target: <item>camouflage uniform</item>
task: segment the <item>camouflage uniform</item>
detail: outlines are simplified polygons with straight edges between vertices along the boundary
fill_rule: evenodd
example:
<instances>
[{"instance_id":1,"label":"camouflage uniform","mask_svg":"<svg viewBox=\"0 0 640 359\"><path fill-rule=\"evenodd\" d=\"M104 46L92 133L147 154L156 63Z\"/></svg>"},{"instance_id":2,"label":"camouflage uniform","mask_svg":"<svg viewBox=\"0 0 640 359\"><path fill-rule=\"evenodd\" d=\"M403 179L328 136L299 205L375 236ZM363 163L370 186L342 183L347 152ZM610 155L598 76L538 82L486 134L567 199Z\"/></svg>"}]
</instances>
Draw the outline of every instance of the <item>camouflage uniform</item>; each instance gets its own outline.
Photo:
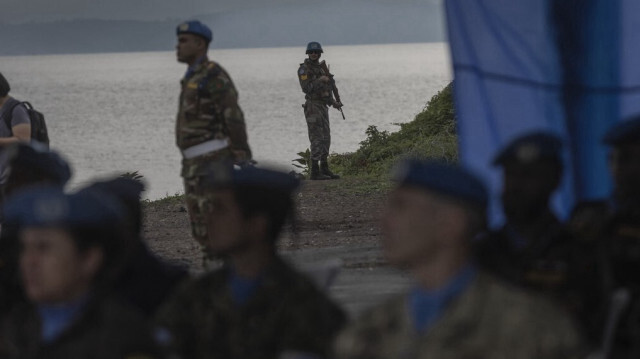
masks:
<instances>
[{"instance_id":1,"label":"camouflage uniform","mask_svg":"<svg viewBox=\"0 0 640 359\"><path fill-rule=\"evenodd\" d=\"M541 293L555 301L574 317L580 323L584 333L593 343L601 334L600 324L605 315L604 310L599 268L595 248L587 243L575 239L551 212L545 212L537 223L536 236L521 248L516 247L514 237L518 237L518 233L507 224L500 230L484 236L473 244L477 262L480 266L498 277L518 286Z\"/></svg>"},{"instance_id":2,"label":"camouflage uniform","mask_svg":"<svg viewBox=\"0 0 640 359\"><path fill-rule=\"evenodd\" d=\"M640 209L635 208L623 211L615 211L611 204L603 201L594 201L579 204L574 211L569 222L572 231L586 242L592 243L598 256L598 264L602 271L602 292L606 295L610 295L618 288L623 288L629 291L631 299L622 313L614 333L612 358L636 358L640 356ZM600 318L600 331L605 325L604 318Z\"/></svg>"},{"instance_id":3,"label":"camouflage uniform","mask_svg":"<svg viewBox=\"0 0 640 359\"><path fill-rule=\"evenodd\" d=\"M130 307L115 298L105 298L88 303L86 308L77 320L56 339L51 343L43 343L41 339L40 319L35 308L25 304L16 307L9 316L5 324L3 339L0 337L0 357L5 358L18 359L43 358L56 359L81 358L110 359L114 358L133 359L158 358L162 357L150 334L150 330L143 317Z\"/></svg>"},{"instance_id":4,"label":"camouflage uniform","mask_svg":"<svg viewBox=\"0 0 640 359\"><path fill-rule=\"evenodd\" d=\"M177 146L183 151L208 141L215 140L227 141L228 146L215 151L188 158L183 158L181 175L184 180L186 204L190 217L193 237L202 244L206 237L206 230L203 220L201 208L203 197L201 186L201 177L213 162L220 161L226 161L241 163L251 160L251 151L248 144L243 114L237 102L238 94L230 77L224 69L216 63L205 58L181 81L182 91L180 97L179 108L176 125L176 134Z\"/></svg>"},{"instance_id":5,"label":"camouflage uniform","mask_svg":"<svg viewBox=\"0 0 640 359\"><path fill-rule=\"evenodd\" d=\"M332 94L332 86L330 82L323 82L318 79L322 76L328 76L318 63L305 59L304 63L300 64L298 71L298 76L302 90L305 94L304 114L307 122L310 144L311 160L318 161L328 158L331 141L328 106L335 104Z\"/></svg>"},{"instance_id":6,"label":"camouflage uniform","mask_svg":"<svg viewBox=\"0 0 640 359\"><path fill-rule=\"evenodd\" d=\"M226 268L216 271L190 283L169 302L159 316L158 325L172 333L172 339L167 342L171 352L183 358L230 358L273 359L287 352L299 352L310 353L323 357L330 351L332 340L345 321L344 313L306 278L297 273L279 258L265 274L262 284L246 304L240 305L233 302L228 281L230 270Z\"/></svg>"},{"instance_id":7,"label":"camouflage uniform","mask_svg":"<svg viewBox=\"0 0 640 359\"><path fill-rule=\"evenodd\" d=\"M340 334L336 343L336 358L437 358L441 359L490 358L496 359L577 358L582 354L581 341L570 320L551 304L539 298L532 297L505 285L485 274L479 273L468 289L448 306L430 330L425 333L418 333L414 328L408 307L406 296L399 296L367 312L357 321Z\"/></svg>"}]
</instances>

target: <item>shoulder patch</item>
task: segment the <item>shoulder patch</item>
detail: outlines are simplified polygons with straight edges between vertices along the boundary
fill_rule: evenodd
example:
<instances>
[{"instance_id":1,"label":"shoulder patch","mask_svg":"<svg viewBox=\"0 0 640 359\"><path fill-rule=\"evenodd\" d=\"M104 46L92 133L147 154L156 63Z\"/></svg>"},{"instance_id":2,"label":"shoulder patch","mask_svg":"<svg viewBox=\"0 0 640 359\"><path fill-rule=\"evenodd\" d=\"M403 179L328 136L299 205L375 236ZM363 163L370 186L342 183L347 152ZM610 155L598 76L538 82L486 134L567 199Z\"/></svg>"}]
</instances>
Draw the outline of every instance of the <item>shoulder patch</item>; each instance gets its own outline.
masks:
<instances>
[{"instance_id":1,"label":"shoulder patch","mask_svg":"<svg viewBox=\"0 0 640 359\"><path fill-rule=\"evenodd\" d=\"M300 75L304 75L305 73L305 67L300 67L298 71L299 76Z\"/></svg>"}]
</instances>

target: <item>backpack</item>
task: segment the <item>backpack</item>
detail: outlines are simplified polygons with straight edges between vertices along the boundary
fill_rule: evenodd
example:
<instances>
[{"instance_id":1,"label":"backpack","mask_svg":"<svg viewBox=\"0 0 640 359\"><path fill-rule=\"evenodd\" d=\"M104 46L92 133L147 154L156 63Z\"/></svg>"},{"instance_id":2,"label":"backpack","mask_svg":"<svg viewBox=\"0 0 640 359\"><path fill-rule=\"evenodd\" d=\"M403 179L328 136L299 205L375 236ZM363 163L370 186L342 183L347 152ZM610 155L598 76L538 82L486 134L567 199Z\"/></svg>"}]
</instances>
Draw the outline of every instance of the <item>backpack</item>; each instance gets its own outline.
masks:
<instances>
[{"instance_id":1,"label":"backpack","mask_svg":"<svg viewBox=\"0 0 640 359\"><path fill-rule=\"evenodd\" d=\"M34 109L30 103L26 101L23 102L13 99L13 104L11 104L6 112L6 115L4 119L8 129L11 130L12 113L15 107L20 105L24 106L27 111L31 124L31 139L39 142L49 148L49 139L48 132L44 116L42 113Z\"/></svg>"}]
</instances>

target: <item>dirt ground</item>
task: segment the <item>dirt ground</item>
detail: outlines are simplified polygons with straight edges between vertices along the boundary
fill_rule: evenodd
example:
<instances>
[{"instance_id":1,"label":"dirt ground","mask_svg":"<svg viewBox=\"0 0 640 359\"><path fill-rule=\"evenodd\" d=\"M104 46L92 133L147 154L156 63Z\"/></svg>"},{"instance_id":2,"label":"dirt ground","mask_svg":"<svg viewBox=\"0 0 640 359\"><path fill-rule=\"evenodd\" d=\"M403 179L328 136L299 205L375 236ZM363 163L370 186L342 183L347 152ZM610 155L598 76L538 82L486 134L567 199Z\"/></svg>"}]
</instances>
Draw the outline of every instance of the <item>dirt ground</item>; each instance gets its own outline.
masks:
<instances>
[{"instance_id":1,"label":"dirt ground","mask_svg":"<svg viewBox=\"0 0 640 359\"><path fill-rule=\"evenodd\" d=\"M378 219L388 186L381 181L348 178L329 181L305 181L297 197L297 236L288 230L280 240L280 252L301 270L309 274L352 316L356 316L363 310L380 302L390 296L406 289L410 282L406 275L388 266L384 260L379 245L380 234ZM149 203L145 207L144 237L152 250L161 257L173 263L186 266L196 275L203 270L200 248L190 236L187 213L180 198ZM326 268L338 268L337 275L327 275Z\"/></svg>"},{"instance_id":2,"label":"dirt ground","mask_svg":"<svg viewBox=\"0 0 640 359\"><path fill-rule=\"evenodd\" d=\"M369 180L350 178L328 181L304 181L297 196L297 236L289 229L280 241L281 251L293 251L310 248L337 247L346 245L363 244L375 245L379 238L378 216L385 197L386 190L384 183L373 183ZM188 266L196 272L201 266L201 255L199 246L190 236L190 232L187 213L183 203L179 200L151 202L145 205L145 215L143 235L151 249L162 258L175 263Z\"/></svg>"}]
</instances>

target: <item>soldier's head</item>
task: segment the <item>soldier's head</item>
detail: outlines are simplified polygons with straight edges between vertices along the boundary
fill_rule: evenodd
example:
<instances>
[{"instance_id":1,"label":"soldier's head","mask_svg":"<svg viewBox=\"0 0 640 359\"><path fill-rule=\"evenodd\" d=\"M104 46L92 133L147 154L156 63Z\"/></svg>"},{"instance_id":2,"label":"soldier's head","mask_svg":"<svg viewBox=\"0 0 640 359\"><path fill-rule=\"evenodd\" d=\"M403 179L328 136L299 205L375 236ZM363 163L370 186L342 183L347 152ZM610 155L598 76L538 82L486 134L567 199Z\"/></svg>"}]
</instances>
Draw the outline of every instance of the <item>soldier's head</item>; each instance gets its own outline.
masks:
<instances>
[{"instance_id":1,"label":"soldier's head","mask_svg":"<svg viewBox=\"0 0 640 359\"><path fill-rule=\"evenodd\" d=\"M472 238L484 229L486 221L485 213L488 197L484 184L467 170L457 166L435 161L408 160L399 164L393 177L397 185L390 193L382 217L383 248L387 259L396 266L411 267L433 262L442 256L458 255L466 256Z\"/></svg>"},{"instance_id":2,"label":"soldier's head","mask_svg":"<svg viewBox=\"0 0 640 359\"><path fill-rule=\"evenodd\" d=\"M200 58L206 55L209 44L212 40L213 37L211 29L199 21L193 20L179 24L176 29L177 41L176 50L177 60L183 63L192 64Z\"/></svg>"},{"instance_id":3,"label":"soldier's head","mask_svg":"<svg viewBox=\"0 0 640 359\"><path fill-rule=\"evenodd\" d=\"M274 170L252 167L237 169L227 166L219 165L218 169L213 169L204 181L206 192L203 208L207 230L208 239L207 244L208 249L215 254L229 254L255 244L262 245L267 244L269 248L275 249L275 244L287 220L293 216L294 208L293 195L299 184L299 180L288 174Z\"/></svg>"},{"instance_id":4,"label":"soldier's head","mask_svg":"<svg viewBox=\"0 0 640 359\"><path fill-rule=\"evenodd\" d=\"M108 198L86 193L66 194L58 187L41 187L24 191L10 198L6 204L6 222L3 226L3 237L6 229L18 239L20 244L19 263L20 276L27 298L36 303L51 304L68 302L80 299L103 282L105 271L116 259L114 246L119 235L120 208L117 203Z\"/></svg>"},{"instance_id":5,"label":"soldier's head","mask_svg":"<svg viewBox=\"0 0 640 359\"><path fill-rule=\"evenodd\" d=\"M10 87L9 83L4 76L0 72L0 98L6 97L10 91L11 88Z\"/></svg>"},{"instance_id":6,"label":"soldier's head","mask_svg":"<svg viewBox=\"0 0 640 359\"><path fill-rule=\"evenodd\" d=\"M320 58L323 51L321 44L318 42L310 42L307 44L306 53L311 61L316 61Z\"/></svg>"},{"instance_id":7,"label":"soldier's head","mask_svg":"<svg viewBox=\"0 0 640 359\"><path fill-rule=\"evenodd\" d=\"M516 223L530 221L536 218L544 211L548 211L550 197L560 184L563 172L562 157L562 140L551 132L537 131L519 136L506 145L494 158L492 165L502 167L503 171L503 186L501 198L504 212L508 221Z\"/></svg>"},{"instance_id":8,"label":"soldier's head","mask_svg":"<svg viewBox=\"0 0 640 359\"><path fill-rule=\"evenodd\" d=\"M637 208L640 206L640 114L626 120L612 127L604 136L603 142L611 147L610 158L610 169L614 184L614 197L619 205L628 205Z\"/></svg>"},{"instance_id":9,"label":"soldier's head","mask_svg":"<svg viewBox=\"0 0 640 359\"><path fill-rule=\"evenodd\" d=\"M83 188L78 192L90 192L95 191L101 195L111 197L119 202L125 211L122 215L124 223L123 229L125 230L126 234L124 246L131 247L135 247L140 241L140 232L142 228L142 215L141 196L145 189L144 184L139 180L122 177L107 179L94 182Z\"/></svg>"},{"instance_id":10,"label":"soldier's head","mask_svg":"<svg viewBox=\"0 0 640 359\"><path fill-rule=\"evenodd\" d=\"M67 183L71 176L71 169L67 162L57 153L37 143L28 144L20 142L7 147L0 154L0 162L4 171L3 176L5 179L2 189L5 196L9 196L19 190L33 186L50 185L62 187Z\"/></svg>"}]
</instances>

